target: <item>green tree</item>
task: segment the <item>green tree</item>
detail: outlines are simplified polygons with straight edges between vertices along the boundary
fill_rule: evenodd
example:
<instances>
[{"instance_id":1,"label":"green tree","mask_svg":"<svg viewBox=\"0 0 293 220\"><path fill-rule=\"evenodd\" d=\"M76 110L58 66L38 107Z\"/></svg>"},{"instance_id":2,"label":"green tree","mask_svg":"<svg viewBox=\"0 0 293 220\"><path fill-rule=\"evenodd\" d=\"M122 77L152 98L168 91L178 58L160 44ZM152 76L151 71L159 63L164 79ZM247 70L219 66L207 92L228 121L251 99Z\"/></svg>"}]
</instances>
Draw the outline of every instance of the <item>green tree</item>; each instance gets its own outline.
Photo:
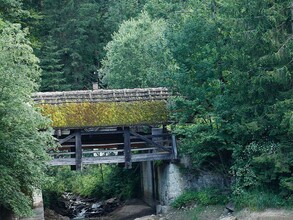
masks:
<instances>
[{"instance_id":1,"label":"green tree","mask_svg":"<svg viewBox=\"0 0 293 220\"><path fill-rule=\"evenodd\" d=\"M44 18L41 22L42 25L37 25L33 27L40 30L42 47L39 56L42 62L42 68L44 68L42 89L47 90L57 89L60 90L67 90L91 88L92 81L97 81L98 77L95 73L101 66L101 61L105 55L104 47L111 40L113 32L117 31L122 22L138 15L144 5L144 1L139 0L121 1L90 0L76 1L77 0L66 1L44 0L43 4L33 3L28 3L28 8L32 9ZM63 75L56 78L65 80L58 80L54 83L49 81L55 76L52 71L46 71L56 65L56 59L57 57L62 68L56 72L61 71ZM49 50L53 50L51 56Z\"/></svg>"},{"instance_id":2,"label":"green tree","mask_svg":"<svg viewBox=\"0 0 293 220\"><path fill-rule=\"evenodd\" d=\"M247 189L262 187L269 187L278 191L282 188L288 190L292 184L292 134L292 79L292 32L290 24L290 1L252 1L248 2L244 1L212 1L207 4L198 2L191 15L185 13L183 23L172 33L174 45L171 49L180 69L175 76L173 89L184 97L175 99L172 107L174 111L173 117L177 125L176 131L182 136L181 145L183 152L191 155L196 168L222 169L227 174L232 163L232 173L236 178L235 193L240 193Z\"/></svg>"},{"instance_id":3,"label":"green tree","mask_svg":"<svg viewBox=\"0 0 293 220\"><path fill-rule=\"evenodd\" d=\"M207 169L220 172L224 175L229 175L229 169L231 161L231 150L227 143L226 138L221 132L221 119L216 111L217 98L221 96L224 90L224 83L222 79L222 70L225 65L225 56L223 50L225 50L225 36L221 33L224 24L220 20L220 15L214 17L214 10L211 6L211 2L193 1L189 1L182 5L181 10L176 9L173 16L169 15L169 20L174 21L172 27L166 34L169 42L169 47L178 67L177 71L168 77L170 78L168 85L170 89L177 97L173 98L170 106L172 111L172 119L174 123L175 131L180 139L180 152L191 156L194 168L201 169Z\"/></svg>"},{"instance_id":4,"label":"green tree","mask_svg":"<svg viewBox=\"0 0 293 220\"><path fill-rule=\"evenodd\" d=\"M12 1L5 0L1 0L0 3L0 17L5 20L12 22L20 22L23 17L28 13L22 9L22 1L18 0L10 0Z\"/></svg>"},{"instance_id":5,"label":"green tree","mask_svg":"<svg viewBox=\"0 0 293 220\"><path fill-rule=\"evenodd\" d=\"M61 63L61 54L51 36L49 39L45 41L41 51L42 55L42 59L40 65L43 71L42 72L41 91L54 91L67 90L71 87L66 82L66 81L63 70L63 66Z\"/></svg>"},{"instance_id":6,"label":"green tree","mask_svg":"<svg viewBox=\"0 0 293 220\"><path fill-rule=\"evenodd\" d=\"M104 76L104 82L113 88L129 88L164 85L164 76L167 76L167 72L171 72L176 70L176 65L173 61L171 54L168 48L168 43L165 37L165 32L168 27L166 22L162 19L151 19L147 13L142 13L139 18L126 21L120 26L119 31L113 35L113 40L107 44L106 49L107 54L103 62L103 67L101 71Z\"/></svg>"},{"instance_id":7,"label":"green tree","mask_svg":"<svg viewBox=\"0 0 293 220\"><path fill-rule=\"evenodd\" d=\"M17 23L21 24L23 28L27 28L31 29L27 36L29 38L33 48L39 48L40 46L40 41L39 36L40 38L41 23L42 17L39 10L42 1L19 0L0 0L0 17L6 21L8 21L12 23Z\"/></svg>"},{"instance_id":8,"label":"green tree","mask_svg":"<svg viewBox=\"0 0 293 220\"><path fill-rule=\"evenodd\" d=\"M145 0L137 0L121 1L109 0L105 5L105 9L103 17L104 21L104 25L105 31L109 33L110 34L106 40L110 42L111 36L114 32L118 31L119 27L123 22L132 18L134 18L138 15L139 15L144 5Z\"/></svg>"},{"instance_id":9,"label":"green tree","mask_svg":"<svg viewBox=\"0 0 293 220\"><path fill-rule=\"evenodd\" d=\"M48 122L34 107L30 97L32 92L36 90L40 69L38 65L38 59L33 55L33 51L26 37L26 33L20 29L20 25L6 23L1 29L0 36L0 115L0 181L0 206L12 211L19 215L26 215L31 213L31 197L33 189L40 188L43 180L43 171L46 165L47 156L45 150L46 146L50 144L52 139L48 127Z\"/></svg>"},{"instance_id":10,"label":"green tree","mask_svg":"<svg viewBox=\"0 0 293 220\"><path fill-rule=\"evenodd\" d=\"M101 11L102 17L102 32L97 36L99 40L99 61L101 61L105 56L106 51L104 49L108 42L111 41L113 33L118 31L119 27L123 22L128 20L132 18L136 18L140 13L144 5L145 0L130 0L126 1L120 0L109 0L103 3L104 6Z\"/></svg>"},{"instance_id":11,"label":"green tree","mask_svg":"<svg viewBox=\"0 0 293 220\"><path fill-rule=\"evenodd\" d=\"M165 2L153 0L146 3L144 9L149 12L139 15L148 17L134 19L124 22L107 47L107 53L102 71L109 86L117 88L167 85L177 96L170 105L176 133L180 136L180 149L193 158L194 166L199 169L217 170L227 175L236 175L236 191L262 186L274 188L278 191L283 189L288 192L292 189L292 87L292 45L292 38L290 6L291 1L231 1L210 0L205 2L193 0L175 3L171 1ZM159 31L149 27L161 27Z\"/></svg>"},{"instance_id":12,"label":"green tree","mask_svg":"<svg viewBox=\"0 0 293 220\"><path fill-rule=\"evenodd\" d=\"M292 38L290 6L291 1L254 1L248 2L237 1L230 2L229 13L229 22L232 27L230 33L230 52L229 57L231 64L223 76L226 82L226 91L222 97L226 101L226 105L218 101L219 114L224 121L223 126L225 133L230 135L230 143L234 146L233 153L235 175L240 187L245 187L245 176L251 174L257 177L252 187L263 186L279 188L283 181L291 177L293 154L292 147L293 141L291 120L292 116L293 78L292 51L293 43Z\"/></svg>"}]
</instances>

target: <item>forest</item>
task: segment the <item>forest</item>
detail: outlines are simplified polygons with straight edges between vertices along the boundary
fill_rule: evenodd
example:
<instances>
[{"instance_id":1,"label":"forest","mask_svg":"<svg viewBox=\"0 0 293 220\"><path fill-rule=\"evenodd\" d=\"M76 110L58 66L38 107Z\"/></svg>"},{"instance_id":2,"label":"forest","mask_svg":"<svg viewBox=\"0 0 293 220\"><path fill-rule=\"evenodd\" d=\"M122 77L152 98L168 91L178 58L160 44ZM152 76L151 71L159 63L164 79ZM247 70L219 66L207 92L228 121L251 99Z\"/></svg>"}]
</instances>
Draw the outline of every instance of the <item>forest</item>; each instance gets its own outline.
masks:
<instances>
[{"instance_id":1,"label":"forest","mask_svg":"<svg viewBox=\"0 0 293 220\"><path fill-rule=\"evenodd\" d=\"M92 89L92 82L98 82L100 88L132 88L167 87L172 94L169 104L171 129L178 137L180 154L189 156L192 160L192 170L208 170L219 173L231 180L231 196L240 203L262 194L271 195L268 200L273 201L277 197L278 201L274 206L293 204L293 41L292 0L108 0L0 0L0 180L0 205L20 215L30 214L30 192L44 184L46 167L44 161L49 160L45 149L54 145L49 120L45 118L34 108L30 95L36 91L60 91Z\"/></svg>"}]
</instances>

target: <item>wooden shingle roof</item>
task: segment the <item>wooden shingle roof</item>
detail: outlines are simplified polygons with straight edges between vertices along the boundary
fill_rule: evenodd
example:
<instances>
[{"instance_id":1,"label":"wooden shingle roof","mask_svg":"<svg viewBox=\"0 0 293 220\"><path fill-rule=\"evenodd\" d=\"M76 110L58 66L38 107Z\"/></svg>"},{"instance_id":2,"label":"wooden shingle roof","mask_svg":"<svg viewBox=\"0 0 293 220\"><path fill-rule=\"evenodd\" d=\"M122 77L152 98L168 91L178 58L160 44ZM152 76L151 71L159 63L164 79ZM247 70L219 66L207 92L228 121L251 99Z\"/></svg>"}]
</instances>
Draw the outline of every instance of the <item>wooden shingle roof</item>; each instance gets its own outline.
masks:
<instances>
[{"instance_id":1,"label":"wooden shingle roof","mask_svg":"<svg viewBox=\"0 0 293 220\"><path fill-rule=\"evenodd\" d=\"M84 90L74 91L52 92L40 92L34 93L32 97L36 103L47 104L54 104L73 103L77 103L88 102L92 103L99 102L121 102L142 101L165 100L169 97L169 93L167 88L158 87L160 88L147 88L125 89L121 89L105 90L101 89L97 90Z\"/></svg>"}]
</instances>

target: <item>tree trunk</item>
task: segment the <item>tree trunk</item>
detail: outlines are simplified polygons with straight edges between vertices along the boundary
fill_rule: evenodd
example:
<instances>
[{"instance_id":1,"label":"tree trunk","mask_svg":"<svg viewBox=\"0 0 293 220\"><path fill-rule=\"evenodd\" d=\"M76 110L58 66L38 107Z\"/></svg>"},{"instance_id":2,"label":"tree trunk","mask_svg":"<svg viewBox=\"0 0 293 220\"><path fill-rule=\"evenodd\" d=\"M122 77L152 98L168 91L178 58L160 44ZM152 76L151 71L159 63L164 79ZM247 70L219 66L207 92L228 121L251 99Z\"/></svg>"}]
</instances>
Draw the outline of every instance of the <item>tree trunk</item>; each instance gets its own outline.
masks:
<instances>
[{"instance_id":1,"label":"tree trunk","mask_svg":"<svg viewBox=\"0 0 293 220\"><path fill-rule=\"evenodd\" d=\"M292 33L291 33L293 36L293 0L291 3L291 29Z\"/></svg>"}]
</instances>

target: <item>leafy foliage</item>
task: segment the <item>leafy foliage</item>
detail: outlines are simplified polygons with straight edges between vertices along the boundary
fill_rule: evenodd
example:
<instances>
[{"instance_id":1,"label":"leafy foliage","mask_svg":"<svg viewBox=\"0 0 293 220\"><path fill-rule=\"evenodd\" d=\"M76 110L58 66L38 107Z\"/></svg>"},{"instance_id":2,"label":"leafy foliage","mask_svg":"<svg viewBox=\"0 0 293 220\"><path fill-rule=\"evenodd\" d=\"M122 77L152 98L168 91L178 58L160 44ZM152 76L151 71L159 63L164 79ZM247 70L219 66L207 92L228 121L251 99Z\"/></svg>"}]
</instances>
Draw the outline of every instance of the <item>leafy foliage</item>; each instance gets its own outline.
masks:
<instances>
[{"instance_id":1,"label":"leafy foliage","mask_svg":"<svg viewBox=\"0 0 293 220\"><path fill-rule=\"evenodd\" d=\"M285 176L284 178L291 173L290 168L290 162L288 161L288 157L279 157L283 154L279 151L283 148L282 147L273 143L269 144L261 145L255 143L251 143L251 144L247 146L241 151L234 151L241 155L234 155L234 157L238 159L232 167L232 171L235 171L234 175L237 177L236 180L234 194L241 194L244 189L249 188L257 188L266 186L271 189L276 186L272 186L271 184L280 181L277 179L281 176Z\"/></svg>"},{"instance_id":2,"label":"leafy foliage","mask_svg":"<svg viewBox=\"0 0 293 220\"><path fill-rule=\"evenodd\" d=\"M0 3L1 7L0 8L0 16L3 20L8 21L12 23L19 23L28 13L27 11L23 10L22 6L22 2L18 0L13 0L9 1L5 0L1 0Z\"/></svg>"},{"instance_id":3,"label":"leafy foliage","mask_svg":"<svg viewBox=\"0 0 293 220\"><path fill-rule=\"evenodd\" d=\"M148 81L149 75L145 73L147 68L142 67L134 72L133 67L139 66L142 62L140 56L145 50L139 50L144 43L143 37L137 41L121 37L118 32L108 45L115 45L115 49L108 48L105 64L107 70L105 79L115 76L116 81L112 80L107 81L113 87L152 85L168 85L175 95L170 107L174 124L174 130L181 139L179 143L180 151L191 156L193 160L193 165L198 169L211 169L220 172L226 176L236 178L234 193L241 191L260 187L262 185L275 188L279 193L292 194L292 99L293 95L292 74L293 70L292 61L292 33L290 19L290 0L272 2L268 0L256 1L199 1L193 0L181 2L152 0L146 3L142 15L147 14L152 21L163 20L165 25L160 36L164 37L164 46L154 45L166 64L173 64L171 69L165 68L151 74L156 82ZM131 24L147 25L150 21L146 18L146 22L137 19L122 24L120 31L128 23L133 36L139 36L144 33L145 29L131 28ZM126 63L122 72L114 66L121 63ZM152 59L144 55L153 66L159 58ZM127 43L134 45L129 53L125 48ZM126 39L118 45L118 39ZM130 55L137 50L137 55ZM127 73L135 73L128 77ZM114 63L108 62L113 58ZM155 24L160 27L159 23Z\"/></svg>"},{"instance_id":4,"label":"leafy foliage","mask_svg":"<svg viewBox=\"0 0 293 220\"><path fill-rule=\"evenodd\" d=\"M292 193L293 186L292 168L293 98L293 53L292 32L290 8L291 0L253 0L249 1L233 0L211 0L207 1L191 0L150 0L108 1L100 0L64 1L48 0L36 2L24 0L0 1L0 28L5 29L5 21L21 23L26 27L34 27L29 36L41 59L41 65L44 71L42 89L47 91L54 90L88 89L93 81L99 80L103 76L108 87L119 88L130 88L152 86L168 86L175 96L170 104L174 131L179 138L179 151L192 157L194 168L215 170L230 178L235 178L234 195L239 198L251 190L264 190L260 187L272 188L274 193L286 198ZM0 85L5 85L2 96L7 98L4 104L13 110L1 111L4 131L12 126L12 115L18 115L19 106L14 103L19 101L18 91L27 98L35 85L36 81L19 81L22 77L6 77L15 74L23 74L29 79L39 71L35 62L30 74L26 75L25 65L32 65L30 53L20 53L18 49L1 50L1 74L5 72L1 79ZM151 115L144 116L143 108L135 104L135 108L142 109L137 118L132 118L135 122L150 120ZM110 119L102 118L103 124L108 125L119 121L114 118ZM65 115L58 109L61 119L58 123L65 125ZM113 104L101 107L113 114ZM125 111L120 119L125 123L128 107L124 105ZM43 120L30 120L29 124L37 125ZM76 120L83 120L78 117L68 120L73 126ZM8 181L10 175L3 173L3 180ZM79 107L75 106L71 110L76 113ZM145 103L146 109L152 109L151 105ZM161 121L161 117L151 119ZM8 68L10 74L2 69ZM90 116L94 121L98 117ZM157 112L166 111L159 108ZM7 44L1 39L3 46ZM101 72L95 74L98 68ZM28 112L19 110L22 114ZM48 111L53 111L51 106Z\"/></svg>"},{"instance_id":5,"label":"leafy foliage","mask_svg":"<svg viewBox=\"0 0 293 220\"><path fill-rule=\"evenodd\" d=\"M103 62L103 67L100 71L104 76L104 82L113 88L124 88L149 87L163 85L164 80L164 73L174 70L176 68L172 62L172 56L167 46L167 42L164 34L166 30L167 26L166 22L162 19L151 19L147 13L142 13L136 20L132 19L124 22L113 36L113 40L107 44L106 48L107 54Z\"/></svg>"},{"instance_id":6,"label":"leafy foliage","mask_svg":"<svg viewBox=\"0 0 293 220\"><path fill-rule=\"evenodd\" d=\"M52 168L48 171L48 179L43 189L46 206L54 205L60 195L65 191L74 193L86 197L93 197L99 199L106 199L114 197L118 197L121 199L130 199L139 196L140 180L140 176L139 169L126 170L116 165L101 165L97 166L88 166L82 173L78 172L73 172L67 168L62 167Z\"/></svg>"},{"instance_id":7,"label":"leafy foliage","mask_svg":"<svg viewBox=\"0 0 293 220\"><path fill-rule=\"evenodd\" d=\"M0 197L0 205L10 210L19 215L27 215L31 213L31 198L33 190L40 187L43 180L43 171L45 167L47 158L45 148L52 143L51 133L47 131L48 127L48 121L42 117L40 113L34 109L30 97L31 93L37 88L37 83L40 72L38 64L38 59L33 55L32 50L26 36L25 32L21 30L20 25L12 24L7 23L0 31L0 109L0 128L1 132L0 137L0 184L1 188Z\"/></svg>"}]
</instances>

